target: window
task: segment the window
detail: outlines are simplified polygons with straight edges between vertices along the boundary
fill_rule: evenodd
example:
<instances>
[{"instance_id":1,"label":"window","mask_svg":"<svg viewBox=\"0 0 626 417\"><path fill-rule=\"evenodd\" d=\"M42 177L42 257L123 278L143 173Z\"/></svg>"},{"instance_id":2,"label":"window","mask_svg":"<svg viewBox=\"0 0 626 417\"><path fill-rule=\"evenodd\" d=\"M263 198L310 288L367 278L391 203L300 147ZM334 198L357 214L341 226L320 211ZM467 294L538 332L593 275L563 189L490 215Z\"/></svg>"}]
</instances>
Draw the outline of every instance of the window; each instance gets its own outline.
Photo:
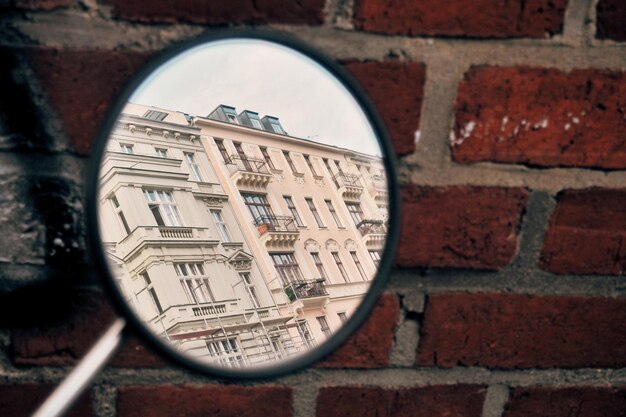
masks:
<instances>
[{"instance_id":1,"label":"window","mask_svg":"<svg viewBox=\"0 0 626 417\"><path fill-rule=\"evenodd\" d=\"M320 257L319 258L319 253L315 252L311 252L311 256L316 267L318 271L319 277L322 278L327 279L327 275L324 267Z\"/></svg>"},{"instance_id":2,"label":"window","mask_svg":"<svg viewBox=\"0 0 626 417\"><path fill-rule=\"evenodd\" d=\"M121 149L123 153L132 154L134 154L133 145L129 144L120 144Z\"/></svg>"},{"instance_id":3,"label":"window","mask_svg":"<svg viewBox=\"0 0 626 417\"><path fill-rule=\"evenodd\" d=\"M251 164L248 159L248 158L244 151L240 142L233 142L233 144L239 157L243 164L246 171L251 172L253 171Z\"/></svg>"},{"instance_id":4,"label":"window","mask_svg":"<svg viewBox=\"0 0 626 417\"><path fill-rule=\"evenodd\" d=\"M260 121L254 118L250 118L250 120L253 126L254 127L258 129L263 129L262 125Z\"/></svg>"},{"instance_id":5,"label":"window","mask_svg":"<svg viewBox=\"0 0 626 417\"><path fill-rule=\"evenodd\" d=\"M144 118L157 121L163 121L168 114L168 113L152 110L148 110L143 116Z\"/></svg>"},{"instance_id":6,"label":"window","mask_svg":"<svg viewBox=\"0 0 626 417\"><path fill-rule=\"evenodd\" d=\"M363 219L363 213L360 204L356 203L346 203L346 206L353 221L354 221L355 225L358 225Z\"/></svg>"},{"instance_id":7,"label":"window","mask_svg":"<svg viewBox=\"0 0 626 417\"><path fill-rule=\"evenodd\" d=\"M279 123L272 121L270 121L270 125L275 133L283 134L284 132Z\"/></svg>"},{"instance_id":8,"label":"window","mask_svg":"<svg viewBox=\"0 0 626 417\"><path fill-rule=\"evenodd\" d=\"M295 222L297 226L302 227L304 226L300 217L294 204L291 196L283 196L284 199L287 205L289 211Z\"/></svg>"},{"instance_id":9,"label":"window","mask_svg":"<svg viewBox=\"0 0 626 417\"><path fill-rule=\"evenodd\" d=\"M155 148L156 153L158 157L165 158L169 157L168 156L167 153L167 149L161 148Z\"/></svg>"},{"instance_id":10,"label":"window","mask_svg":"<svg viewBox=\"0 0 626 417\"><path fill-rule=\"evenodd\" d=\"M270 255L273 261L274 265L282 280L284 285L303 280L301 272L299 266L296 261L292 253L274 253Z\"/></svg>"},{"instance_id":11,"label":"window","mask_svg":"<svg viewBox=\"0 0 626 417\"><path fill-rule=\"evenodd\" d=\"M184 292L189 302L195 304L216 301L210 286L208 277L205 276L204 269L201 263L177 263L173 265Z\"/></svg>"},{"instance_id":12,"label":"window","mask_svg":"<svg viewBox=\"0 0 626 417\"><path fill-rule=\"evenodd\" d=\"M332 334L325 316L320 316L316 318L320 326L320 328L323 333L326 337L330 337Z\"/></svg>"},{"instance_id":13,"label":"window","mask_svg":"<svg viewBox=\"0 0 626 417\"><path fill-rule=\"evenodd\" d=\"M305 154L304 157L305 160L313 176L318 176L318 175L310 159L310 156Z\"/></svg>"},{"instance_id":14,"label":"window","mask_svg":"<svg viewBox=\"0 0 626 417\"><path fill-rule=\"evenodd\" d=\"M316 344L315 343L313 339L313 336L311 336L311 331L309 330L309 326L306 321L307 320L300 320L296 322L298 326L298 332L300 336L304 342L308 347L312 347Z\"/></svg>"},{"instance_id":15,"label":"window","mask_svg":"<svg viewBox=\"0 0 626 417\"><path fill-rule=\"evenodd\" d=\"M232 240L231 236L222 216L222 212L219 210L209 210L215 223L222 242L231 242Z\"/></svg>"},{"instance_id":16,"label":"window","mask_svg":"<svg viewBox=\"0 0 626 417\"><path fill-rule=\"evenodd\" d=\"M239 275L242 280L244 284L251 301L255 308L259 308L261 306L256 290L256 288L253 283L249 272L245 272L243 273L239 273Z\"/></svg>"},{"instance_id":17,"label":"window","mask_svg":"<svg viewBox=\"0 0 626 417\"><path fill-rule=\"evenodd\" d=\"M255 222L259 224L261 223L274 224L274 215L270 205L267 200L265 195L259 194L242 193L242 196L246 205L248 208Z\"/></svg>"},{"instance_id":18,"label":"window","mask_svg":"<svg viewBox=\"0 0 626 417\"><path fill-rule=\"evenodd\" d=\"M195 161L193 153L184 153L186 159L190 167L193 177L196 181L203 181L200 171L199 167Z\"/></svg>"},{"instance_id":19,"label":"window","mask_svg":"<svg viewBox=\"0 0 626 417\"><path fill-rule=\"evenodd\" d=\"M266 147L260 147L261 152L264 159L270 169L275 169L272 159L271 159Z\"/></svg>"},{"instance_id":20,"label":"window","mask_svg":"<svg viewBox=\"0 0 626 417\"><path fill-rule=\"evenodd\" d=\"M115 211L121 224L127 235L131 233L130 229L117 199L115 195L111 196L111 201L113 205Z\"/></svg>"},{"instance_id":21,"label":"window","mask_svg":"<svg viewBox=\"0 0 626 417\"><path fill-rule=\"evenodd\" d=\"M366 274L360 261L358 258L356 251L350 251L350 254L353 260L355 265L361 276L364 281L368 280L367 274Z\"/></svg>"},{"instance_id":22,"label":"window","mask_svg":"<svg viewBox=\"0 0 626 417\"><path fill-rule=\"evenodd\" d=\"M225 162L229 159L229 156L222 139L214 139L214 141L222 157Z\"/></svg>"},{"instance_id":23,"label":"window","mask_svg":"<svg viewBox=\"0 0 626 417\"><path fill-rule=\"evenodd\" d=\"M333 257L342 277L345 282L350 282L349 278L338 252L330 252Z\"/></svg>"},{"instance_id":24,"label":"window","mask_svg":"<svg viewBox=\"0 0 626 417\"><path fill-rule=\"evenodd\" d=\"M346 322L347 322L348 318L346 312L338 312L337 315L339 319L342 324Z\"/></svg>"},{"instance_id":25,"label":"window","mask_svg":"<svg viewBox=\"0 0 626 417\"><path fill-rule=\"evenodd\" d=\"M173 201L171 193L167 191L155 190L144 190L145 197L156 221L157 225L162 226L181 226L182 224L176 205Z\"/></svg>"},{"instance_id":26,"label":"window","mask_svg":"<svg viewBox=\"0 0 626 417\"><path fill-rule=\"evenodd\" d=\"M210 357L212 358L221 365L229 367L241 367L245 366L245 357L243 352L239 346L236 337L232 337L221 340L207 340L206 344Z\"/></svg>"},{"instance_id":27,"label":"window","mask_svg":"<svg viewBox=\"0 0 626 417\"><path fill-rule=\"evenodd\" d=\"M337 227L342 228L344 227L333 205L331 200L325 200L325 202L330 213L333 219L337 226Z\"/></svg>"},{"instance_id":28,"label":"window","mask_svg":"<svg viewBox=\"0 0 626 417\"><path fill-rule=\"evenodd\" d=\"M228 113L226 113L226 116L228 120L228 122L232 123L239 124L239 122L236 115Z\"/></svg>"},{"instance_id":29,"label":"window","mask_svg":"<svg viewBox=\"0 0 626 417\"><path fill-rule=\"evenodd\" d=\"M380 251L372 250L370 251L369 252L370 258L373 260L374 264L378 267L380 264L381 259L381 255Z\"/></svg>"},{"instance_id":30,"label":"window","mask_svg":"<svg viewBox=\"0 0 626 417\"><path fill-rule=\"evenodd\" d=\"M285 151L283 151L283 154L293 174L294 173L298 173L298 172L291 157L289 152Z\"/></svg>"},{"instance_id":31,"label":"window","mask_svg":"<svg viewBox=\"0 0 626 417\"><path fill-rule=\"evenodd\" d=\"M320 216L312 199L313 198L305 198L305 200L316 222L319 227L325 227L323 222Z\"/></svg>"},{"instance_id":32,"label":"window","mask_svg":"<svg viewBox=\"0 0 626 417\"><path fill-rule=\"evenodd\" d=\"M146 286L146 289L156 310L158 311L158 314L162 314L164 310L161 305L156 293L152 285L152 282L146 270L139 274L143 279Z\"/></svg>"}]
</instances>

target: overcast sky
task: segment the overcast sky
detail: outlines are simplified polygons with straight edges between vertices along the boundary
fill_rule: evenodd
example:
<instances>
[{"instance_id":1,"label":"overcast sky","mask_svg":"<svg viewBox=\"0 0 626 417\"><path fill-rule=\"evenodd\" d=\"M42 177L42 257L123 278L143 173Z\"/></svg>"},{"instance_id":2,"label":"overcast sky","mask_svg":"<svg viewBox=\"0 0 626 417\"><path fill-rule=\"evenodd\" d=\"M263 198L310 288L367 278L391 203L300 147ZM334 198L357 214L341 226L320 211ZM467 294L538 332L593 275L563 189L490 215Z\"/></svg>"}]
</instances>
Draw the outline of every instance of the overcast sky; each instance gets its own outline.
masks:
<instances>
[{"instance_id":1,"label":"overcast sky","mask_svg":"<svg viewBox=\"0 0 626 417\"><path fill-rule=\"evenodd\" d=\"M238 113L244 110L250 110L258 113L260 117L267 115L278 117L284 129L292 136L309 139L374 155L382 155L370 125L356 102L340 83L333 78L323 67L306 57L285 47L264 41L247 39L221 41L194 48L182 54L162 67L148 78L131 97L131 102L185 112L196 116L207 116L218 104L226 104L236 108Z\"/></svg>"}]
</instances>

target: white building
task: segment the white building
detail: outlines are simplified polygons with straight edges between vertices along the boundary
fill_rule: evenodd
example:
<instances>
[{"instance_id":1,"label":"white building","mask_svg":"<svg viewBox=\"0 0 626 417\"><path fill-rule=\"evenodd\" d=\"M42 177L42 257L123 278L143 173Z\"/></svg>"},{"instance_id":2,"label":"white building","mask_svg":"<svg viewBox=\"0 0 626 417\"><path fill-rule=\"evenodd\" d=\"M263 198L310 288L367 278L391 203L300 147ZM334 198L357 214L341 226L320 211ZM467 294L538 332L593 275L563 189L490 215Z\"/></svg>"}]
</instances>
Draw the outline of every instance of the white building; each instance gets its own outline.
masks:
<instances>
[{"instance_id":1,"label":"white building","mask_svg":"<svg viewBox=\"0 0 626 417\"><path fill-rule=\"evenodd\" d=\"M278 119L270 116L262 118L252 111L237 113L230 107L220 106L206 118L191 117L183 113L130 104L123 111L112 134L101 167L100 212L102 235L122 290L137 311L156 332L190 355L228 366L253 365L297 354L324 340L355 312L375 273L385 237L387 194L381 158L286 135Z\"/></svg>"}]
</instances>

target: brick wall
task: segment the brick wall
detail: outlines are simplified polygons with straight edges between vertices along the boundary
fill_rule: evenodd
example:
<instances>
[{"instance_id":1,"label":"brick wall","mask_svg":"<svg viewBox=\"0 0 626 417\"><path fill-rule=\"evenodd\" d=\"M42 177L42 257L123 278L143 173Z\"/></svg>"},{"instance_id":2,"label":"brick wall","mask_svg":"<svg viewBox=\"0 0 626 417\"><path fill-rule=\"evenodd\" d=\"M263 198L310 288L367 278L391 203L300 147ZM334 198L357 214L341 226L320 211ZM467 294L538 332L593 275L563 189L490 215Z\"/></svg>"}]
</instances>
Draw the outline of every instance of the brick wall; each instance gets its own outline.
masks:
<instances>
[{"instance_id":1,"label":"brick wall","mask_svg":"<svg viewBox=\"0 0 626 417\"><path fill-rule=\"evenodd\" d=\"M434 1L358 0L251 1L213 2L196 0L151 2L107 0L9 0L0 2L0 254L0 415L28 415L85 351L115 315L102 294L85 250L82 199L92 137L115 91L146 59L173 42L191 37L207 28L234 25L270 26L289 32L326 52L351 71L371 95L389 128L397 154L404 210L401 244L388 288L365 327L335 354L308 370L270 381L225 384L169 365L136 340L129 341L71 412L83 416L192 415L383 416L626 416L626 244L626 4L619 0Z\"/></svg>"}]
</instances>

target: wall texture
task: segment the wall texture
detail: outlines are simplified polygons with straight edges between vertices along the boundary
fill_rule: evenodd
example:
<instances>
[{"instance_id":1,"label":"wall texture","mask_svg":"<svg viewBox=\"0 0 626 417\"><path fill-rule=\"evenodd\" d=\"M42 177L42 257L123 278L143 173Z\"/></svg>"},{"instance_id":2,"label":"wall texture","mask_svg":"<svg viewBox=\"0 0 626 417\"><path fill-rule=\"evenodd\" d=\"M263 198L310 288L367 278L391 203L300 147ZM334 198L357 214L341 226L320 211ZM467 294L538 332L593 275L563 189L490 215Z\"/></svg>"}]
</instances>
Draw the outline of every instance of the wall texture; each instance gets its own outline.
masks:
<instances>
[{"instance_id":1,"label":"wall texture","mask_svg":"<svg viewBox=\"0 0 626 417\"><path fill-rule=\"evenodd\" d=\"M97 0L1 0L0 5L0 389L0 415L27 416L84 353L115 315L101 292L85 248L82 199L91 143L109 102L123 82L150 57L169 44L213 28L235 25L273 27L298 36L344 64L368 90L390 130L398 157L404 212L401 243L388 289L367 324L341 350L314 367L276 380L236 384L201 377L165 363L134 339L128 342L71 412L78 416L198 415L373 416L626 416L626 237L626 3L621 0L439 0L300 0L179 1Z\"/></svg>"}]
</instances>

